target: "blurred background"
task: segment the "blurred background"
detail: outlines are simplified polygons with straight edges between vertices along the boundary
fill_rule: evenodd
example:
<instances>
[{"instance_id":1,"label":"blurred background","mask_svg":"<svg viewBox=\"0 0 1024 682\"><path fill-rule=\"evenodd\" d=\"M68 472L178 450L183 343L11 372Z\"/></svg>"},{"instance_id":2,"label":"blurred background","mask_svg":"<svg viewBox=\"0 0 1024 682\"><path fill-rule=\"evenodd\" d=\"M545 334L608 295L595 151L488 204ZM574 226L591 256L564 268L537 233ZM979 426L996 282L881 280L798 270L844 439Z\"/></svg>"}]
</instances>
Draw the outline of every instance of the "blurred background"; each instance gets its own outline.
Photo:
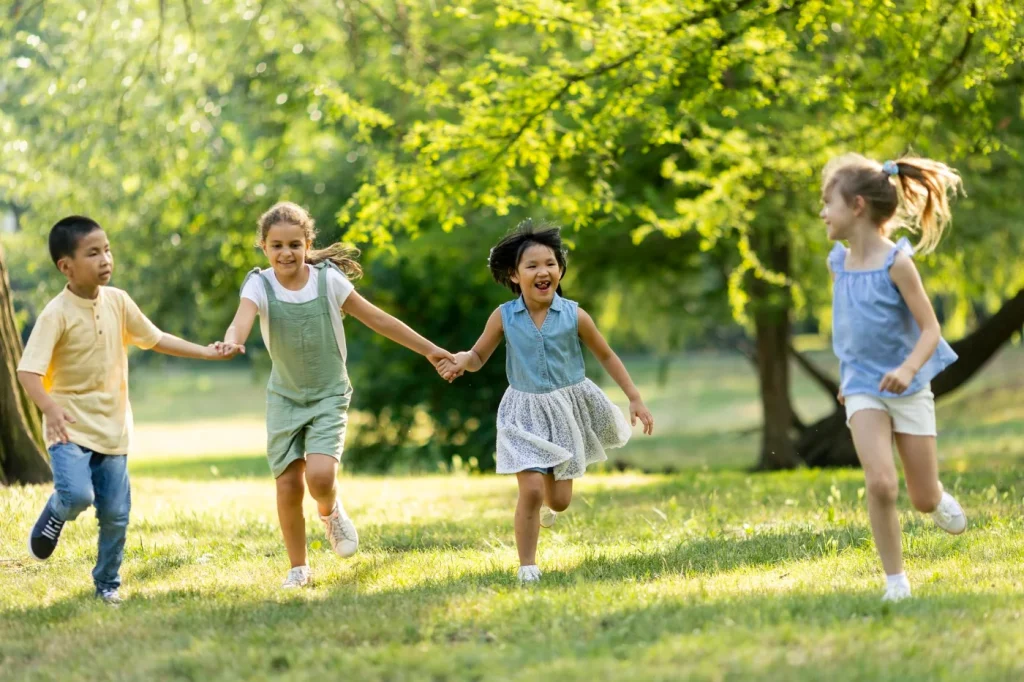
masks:
<instances>
[{"instance_id":1,"label":"blurred background","mask_svg":"<svg viewBox=\"0 0 1024 682\"><path fill-rule=\"evenodd\" d=\"M833 156L852 150L880 160L914 152L957 166L969 194L955 203L953 227L935 254L918 261L937 311L962 360L936 381L944 458L1024 456L1024 372L1023 161L1024 34L1012 1L873 3L790 0L707 2L307 0L301 3L248 0L123 0L87 3L13 1L0 10L0 333L6 367L0 375L5 480L29 480L33 463L12 459L14 432L38 434L38 418L20 402L11 367L39 312L64 283L46 253L46 234L64 214L89 214L108 230L116 259L115 286L126 289L161 328L203 344L223 337L246 270L267 264L255 245L257 217L277 200L305 205L317 219L320 246L342 239L360 246L366 274L356 287L371 300L452 352L472 346L490 312L511 295L490 281L485 260L495 239L526 216L556 221L572 247L564 293L590 311L635 378L658 422L654 438L636 438L606 466L666 472L695 467L775 469L857 463L834 396L836 368L830 349L830 286L824 258L830 247L818 217L821 168ZM447 386L427 362L353 322L347 325L355 399L344 465L348 472L489 471L493 466L494 414L506 384L502 349L483 371ZM185 476L265 476L263 406L269 359L254 332L247 357L218 366L133 353L131 394L137 421L135 469ZM590 374L624 407L619 389L591 362Z\"/></svg>"}]
</instances>

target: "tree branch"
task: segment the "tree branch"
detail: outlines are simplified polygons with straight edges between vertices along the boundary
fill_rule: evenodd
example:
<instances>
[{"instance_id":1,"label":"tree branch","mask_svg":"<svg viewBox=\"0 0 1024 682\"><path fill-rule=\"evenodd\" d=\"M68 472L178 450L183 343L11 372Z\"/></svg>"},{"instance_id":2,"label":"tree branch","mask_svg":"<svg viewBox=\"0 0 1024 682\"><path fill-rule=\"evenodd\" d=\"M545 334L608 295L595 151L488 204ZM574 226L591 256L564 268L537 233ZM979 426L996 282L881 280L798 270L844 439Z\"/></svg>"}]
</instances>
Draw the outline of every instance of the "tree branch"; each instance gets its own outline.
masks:
<instances>
[{"instance_id":1,"label":"tree branch","mask_svg":"<svg viewBox=\"0 0 1024 682\"><path fill-rule=\"evenodd\" d=\"M967 29L967 35L961 50L954 58L932 82L928 89L933 94L942 90L950 84L962 70L971 49L975 33L974 28L974 23L977 18L978 10L976 1L972 1L969 8L970 18Z\"/></svg>"},{"instance_id":2,"label":"tree branch","mask_svg":"<svg viewBox=\"0 0 1024 682\"><path fill-rule=\"evenodd\" d=\"M936 398L952 392L962 385L983 367L991 358L1015 333L1019 332L1024 324L1024 288L1002 306L999 311L968 335L952 344L953 350L960 356L958 361L937 376L932 382L932 390Z\"/></svg>"},{"instance_id":3,"label":"tree branch","mask_svg":"<svg viewBox=\"0 0 1024 682\"><path fill-rule=\"evenodd\" d=\"M837 396L840 389L839 385L830 377L814 365L812 361L804 354L798 351L790 344L788 347L789 352L794 358L799 366L808 374L827 392L831 395L834 401L838 404Z\"/></svg>"}]
</instances>

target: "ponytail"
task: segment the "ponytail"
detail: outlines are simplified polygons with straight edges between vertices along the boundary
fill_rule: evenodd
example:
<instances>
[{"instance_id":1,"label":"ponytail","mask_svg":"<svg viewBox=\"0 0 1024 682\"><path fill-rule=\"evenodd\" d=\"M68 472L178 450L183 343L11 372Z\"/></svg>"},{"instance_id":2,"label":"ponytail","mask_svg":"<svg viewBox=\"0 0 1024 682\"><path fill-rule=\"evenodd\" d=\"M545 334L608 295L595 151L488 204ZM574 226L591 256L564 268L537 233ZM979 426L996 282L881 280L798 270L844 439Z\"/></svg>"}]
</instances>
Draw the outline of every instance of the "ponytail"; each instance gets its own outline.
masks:
<instances>
[{"instance_id":1,"label":"ponytail","mask_svg":"<svg viewBox=\"0 0 1024 682\"><path fill-rule=\"evenodd\" d=\"M901 198L901 215L903 227L920 233L920 241L915 248L925 254L933 251L952 219L949 198L963 192L962 180L958 172L943 163L928 159L907 157L894 162L898 172L894 177Z\"/></svg>"},{"instance_id":2,"label":"ponytail","mask_svg":"<svg viewBox=\"0 0 1024 682\"><path fill-rule=\"evenodd\" d=\"M305 259L306 263L313 265L328 261L338 267L349 280L359 279L363 273L362 269L357 259L360 254L359 250L351 246L340 243L336 243L323 249L311 249L307 251Z\"/></svg>"}]
</instances>

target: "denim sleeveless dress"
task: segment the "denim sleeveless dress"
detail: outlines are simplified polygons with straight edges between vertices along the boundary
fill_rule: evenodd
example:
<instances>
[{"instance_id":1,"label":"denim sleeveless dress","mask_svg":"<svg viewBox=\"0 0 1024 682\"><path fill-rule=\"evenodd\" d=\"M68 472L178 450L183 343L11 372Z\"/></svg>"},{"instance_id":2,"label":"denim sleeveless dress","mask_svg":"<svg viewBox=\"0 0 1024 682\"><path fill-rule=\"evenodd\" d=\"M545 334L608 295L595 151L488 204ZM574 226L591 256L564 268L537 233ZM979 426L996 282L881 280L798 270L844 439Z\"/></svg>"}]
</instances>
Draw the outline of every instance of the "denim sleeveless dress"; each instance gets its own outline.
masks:
<instances>
[{"instance_id":1,"label":"denim sleeveless dress","mask_svg":"<svg viewBox=\"0 0 1024 682\"><path fill-rule=\"evenodd\" d=\"M587 466L607 459L605 449L624 446L631 434L631 428L623 413L612 403L602 390L586 377L578 329L578 304L556 294L544 322L539 329L534 323L522 297L504 304L500 308L506 343L506 373L510 384L500 404L497 419L497 473L511 474L530 469L552 469L557 481L581 477Z\"/></svg>"},{"instance_id":2,"label":"denim sleeveless dress","mask_svg":"<svg viewBox=\"0 0 1024 682\"><path fill-rule=\"evenodd\" d=\"M945 340L941 339L933 355L925 362L903 394L879 391L878 387L885 374L901 365L911 353L920 336L920 330L912 314L890 275L890 270L899 251L913 257L913 246L903 237L890 251L882 268L862 271L844 269L847 250L841 243L836 243L829 255L828 262L834 275L833 296L833 350L840 362L841 387L844 395L867 394L883 398L907 397L926 389L934 377L957 359L957 355Z\"/></svg>"}]
</instances>

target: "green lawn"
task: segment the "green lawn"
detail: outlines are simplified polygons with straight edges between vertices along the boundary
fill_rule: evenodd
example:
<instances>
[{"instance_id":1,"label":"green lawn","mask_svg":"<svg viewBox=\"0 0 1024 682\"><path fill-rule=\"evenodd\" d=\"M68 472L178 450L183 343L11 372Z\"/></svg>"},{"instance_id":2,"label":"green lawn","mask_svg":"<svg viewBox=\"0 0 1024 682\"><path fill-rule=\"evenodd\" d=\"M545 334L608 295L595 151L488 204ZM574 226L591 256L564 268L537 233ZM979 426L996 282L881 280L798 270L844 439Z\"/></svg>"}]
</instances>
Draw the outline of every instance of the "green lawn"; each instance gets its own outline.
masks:
<instances>
[{"instance_id":1,"label":"green lawn","mask_svg":"<svg viewBox=\"0 0 1024 682\"><path fill-rule=\"evenodd\" d=\"M893 606L880 604L882 577L870 536L859 471L800 471L757 476L720 467L715 452L732 442L734 462L749 461L756 436L741 434L757 422L742 416L755 401L741 365L721 359L683 360L663 393L649 392L664 435L649 440L647 455L672 458L682 470L677 475L595 474L581 480L571 510L541 537L542 584L527 589L516 585L512 515L516 490L512 478L491 476L342 477L342 492L361 533L362 551L348 562L332 555L307 505L315 587L287 595L276 590L288 566L276 522L273 486L258 453L170 455L132 460L134 505L124 572L126 603L116 610L93 601L89 575L96 550L93 513L68 526L55 557L43 565L25 558L25 534L49 491L45 486L0 490L0 680L451 680L478 679L622 680L1024 680L1024 416L1022 355L1010 350L971 387L940 406L944 483L961 499L971 519L967 534L954 539L911 511L903 513L906 559L916 599ZM801 403L816 401L815 389L801 380L795 390ZM623 457L639 457L640 444L630 444ZM719 410L738 416L714 423ZM637 376L651 390L642 365ZM708 417L698 424L689 408Z\"/></svg>"}]
</instances>

